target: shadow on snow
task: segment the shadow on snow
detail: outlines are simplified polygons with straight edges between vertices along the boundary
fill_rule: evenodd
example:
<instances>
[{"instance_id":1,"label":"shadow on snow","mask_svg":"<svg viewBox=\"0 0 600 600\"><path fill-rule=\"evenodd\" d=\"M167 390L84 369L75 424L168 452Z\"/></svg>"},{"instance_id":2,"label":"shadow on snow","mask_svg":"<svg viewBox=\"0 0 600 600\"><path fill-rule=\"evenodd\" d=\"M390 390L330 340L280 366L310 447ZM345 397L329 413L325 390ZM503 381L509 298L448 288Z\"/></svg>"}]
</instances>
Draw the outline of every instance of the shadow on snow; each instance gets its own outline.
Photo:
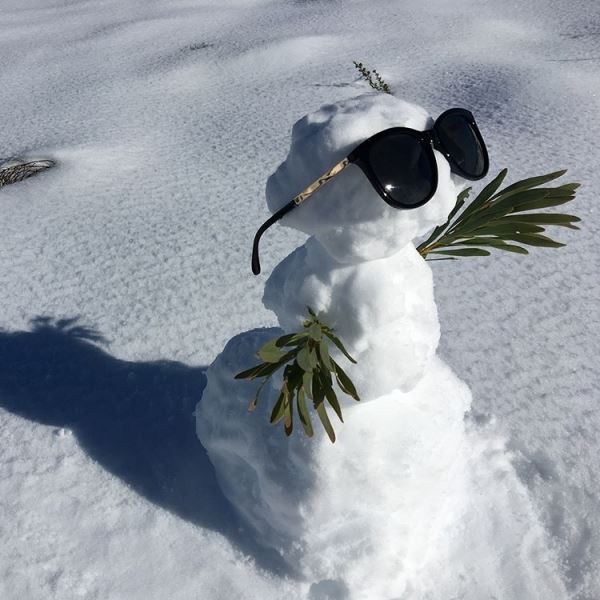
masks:
<instances>
[{"instance_id":1,"label":"shadow on snow","mask_svg":"<svg viewBox=\"0 0 600 600\"><path fill-rule=\"evenodd\" d=\"M31 322L31 331L8 332L0 330L0 406L18 415L43 424L72 430L84 450L97 462L151 502L196 525L222 533L240 550L253 556L261 567L277 574L286 574L282 561L274 552L262 549L241 533L232 510L220 490L211 464L195 433L194 410L206 383L205 367L192 367L172 361L133 362L116 359L99 347L104 340L98 332L78 324L77 319L54 320L39 316Z\"/></svg>"}]
</instances>

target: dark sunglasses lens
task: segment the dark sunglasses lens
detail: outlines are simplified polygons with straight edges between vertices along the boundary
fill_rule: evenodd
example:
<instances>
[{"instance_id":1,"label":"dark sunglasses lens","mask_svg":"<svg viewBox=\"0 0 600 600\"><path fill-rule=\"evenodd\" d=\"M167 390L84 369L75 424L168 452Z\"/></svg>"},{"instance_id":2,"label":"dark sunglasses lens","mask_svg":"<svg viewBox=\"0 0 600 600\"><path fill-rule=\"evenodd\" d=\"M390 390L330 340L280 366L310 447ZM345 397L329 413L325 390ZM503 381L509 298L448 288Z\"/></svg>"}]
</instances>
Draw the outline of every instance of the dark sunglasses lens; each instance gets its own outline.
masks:
<instances>
[{"instance_id":1,"label":"dark sunglasses lens","mask_svg":"<svg viewBox=\"0 0 600 600\"><path fill-rule=\"evenodd\" d=\"M405 207L417 206L432 195L434 191L433 186L436 179L435 166L425 144L413 136L397 132L374 142L370 150L369 161L379 183L393 201Z\"/></svg>"},{"instance_id":2,"label":"dark sunglasses lens","mask_svg":"<svg viewBox=\"0 0 600 600\"><path fill-rule=\"evenodd\" d=\"M475 131L466 116L458 114L449 114L436 122L436 130L442 144L460 170L472 177L483 177L485 173L485 151Z\"/></svg>"}]
</instances>

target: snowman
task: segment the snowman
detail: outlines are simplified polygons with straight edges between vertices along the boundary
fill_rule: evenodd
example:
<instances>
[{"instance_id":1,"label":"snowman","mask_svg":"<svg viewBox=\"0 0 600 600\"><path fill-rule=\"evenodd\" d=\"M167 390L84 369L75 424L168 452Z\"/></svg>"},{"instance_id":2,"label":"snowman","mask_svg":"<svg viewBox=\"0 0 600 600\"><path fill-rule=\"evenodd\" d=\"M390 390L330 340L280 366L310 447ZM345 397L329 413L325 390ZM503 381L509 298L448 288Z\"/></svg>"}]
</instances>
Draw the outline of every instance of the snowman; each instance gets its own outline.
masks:
<instances>
[{"instance_id":1,"label":"snowman","mask_svg":"<svg viewBox=\"0 0 600 600\"><path fill-rule=\"evenodd\" d=\"M207 371L207 384L196 412L198 436L214 466L219 483L248 534L263 546L277 551L297 578L305 597L360 600L539 599L567 598L556 563L527 493L514 472L502 438L475 430L464 420L472 402L469 389L436 354L440 333L431 271L412 241L446 220L467 177L477 179L487 170L487 155L478 131L472 135L479 146L464 152L459 124L451 119L439 128L425 110L387 94L371 93L320 108L294 124L288 156L266 183L267 204L274 215L261 229L257 238L275 221L309 234L309 239L276 266L266 283L263 302L276 316L280 327L247 331L232 338ZM266 341L301 329L308 305L337 333L357 362L346 369L360 393L361 402L347 401L335 444L317 427L313 439L296 430L290 438L268 421L282 382L275 378L264 388L257 409L250 414L246 408L260 382L233 379L236 374L256 363L255 353ZM407 135L401 152L394 155L394 133ZM259 270L256 244L253 268Z\"/></svg>"}]
</instances>

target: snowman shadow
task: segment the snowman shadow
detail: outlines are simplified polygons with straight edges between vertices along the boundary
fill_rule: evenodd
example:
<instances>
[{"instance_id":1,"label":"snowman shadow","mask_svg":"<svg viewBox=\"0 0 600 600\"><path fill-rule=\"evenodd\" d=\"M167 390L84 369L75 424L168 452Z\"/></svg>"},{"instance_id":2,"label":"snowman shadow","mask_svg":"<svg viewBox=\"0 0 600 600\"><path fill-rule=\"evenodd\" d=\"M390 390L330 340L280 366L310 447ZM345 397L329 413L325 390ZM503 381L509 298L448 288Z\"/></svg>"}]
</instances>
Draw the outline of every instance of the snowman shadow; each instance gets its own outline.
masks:
<instances>
[{"instance_id":1,"label":"snowman shadow","mask_svg":"<svg viewBox=\"0 0 600 600\"><path fill-rule=\"evenodd\" d=\"M260 567L279 575L291 573L275 552L262 549L241 529L216 480L213 467L195 434L194 410L206 383L205 367L193 367L174 361L135 362L117 359L100 347L105 341L97 331L81 325L76 319L55 320L45 317L32 319L30 331L9 332L0 330L0 407L24 418L56 428L56 434L72 433L90 457L146 499L195 525L221 533L239 550L253 557Z\"/></svg>"}]
</instances>

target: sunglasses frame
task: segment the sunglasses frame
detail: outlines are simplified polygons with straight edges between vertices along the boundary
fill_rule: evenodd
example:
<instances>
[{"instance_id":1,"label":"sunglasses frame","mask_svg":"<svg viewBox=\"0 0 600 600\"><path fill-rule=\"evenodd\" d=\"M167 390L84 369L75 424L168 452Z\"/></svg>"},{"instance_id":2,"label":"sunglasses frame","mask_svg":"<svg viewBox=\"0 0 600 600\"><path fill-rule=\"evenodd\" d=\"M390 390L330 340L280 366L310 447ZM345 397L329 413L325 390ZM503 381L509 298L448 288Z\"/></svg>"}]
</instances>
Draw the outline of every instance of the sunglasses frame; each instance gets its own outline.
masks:
<instances>
[{"instance_id":1,"label":"sunglasses frame","mask_svg":"<svg viewBox=\"0 0 600 600\"><path fill-rule=\"evenodd\" d=\"M368 179L374 189L385 202L394 208L405 209L417 208L428 202L434 195L438 185L438 172L432 142L428 131L423 132L403 127L395 127L379 132L359 145L348 157L349 162L359 167ZM412 137L418 141L430 165L432 177L430 192L423 200L417 203L405 204L393 198L381 183L372 166L370 158L371 149L379 141L393 134L400 134Z\"/></svg>"},{"instance_id":2,"label":"sunglasses frame","mask_svg":"<svg viewBox=\"0 0 600 600\"><path fill-rule=\"evenodd\" d=\"M472 113L466 109L460 108L452 108L443 112L436 120L432 129L430 130L434 147L441 152L451 165L451 170L465 179L473 181L479 180L486 176L489 170L489 157L486 145ZM482 151L483 163L484 161L482 175L473 176L460 167L460 166L445 148L438 134L439 122L445 117L451 115L459 115L464 117L473 131Z\"/></svg>"},{"instance_id":3,"label":"sunglasses frame","mask_svg":"<svg viewBox=\"0 0 600 600\"><path fill-rule=\"evenodd\" d=\"M252 270L255 275L260 274L260 265L258 253L258 246L260 238L265 231L286 214L306 200L321 187L340 173L350 164L354 164L361 169L381 198L392 207L402 209L415 209L427 203L435 194L438 184L438 173L434 150L438 150L450 164L451 171L466 179L474 181L484 178L489 169L489 157L485 143L471 112L462 108L452 108L445 111L436 119L432 128L424 132L404 127L389 128L373 135L351 151L349 155L335 165L276 212L259 228L254 239L252 255ZM419 203L405 204L392 198L381 183L370 163L370 150L376 142L390 135L399 133L408 135L418 140L430 163L433 179L430 193ZM482 151L483 169L482 174L474 176L463 169L444 146L438 132L442 120L449 115L458 115L464 118L474 134Z\"/></svg>"},{"instance_id":4,"label":"sunglasses frame","mask_svg":"<svg viewBox=\"0 0 600 600\"><path fill-rule=\"evenodd\" d=\"M442 153L449 163L452 171L469 180L477 180L485 177L489 168L489 159L483 139L472 114L468 110L460 108L452 108L441 114L436 120L432 129L420 131L404 127L396 127L387 129L375 134L363 142L347 156L349 163L354 164L360 168L369 180L373 187L384 201L394 208L409 209L417 208L428 202L436 192L438 184L438 171L434 153L434 149ZM370 159L370 153L373 146L379 141L392 134L402 134L415 138L421 145L424 153L429 161L432 173L431 191L423 200L417 203L406 204L391 197L379 179L372 166ZM452 156L442 143L438 130L441 122L445 117L451 115L458 115L464 118L474 134L482 150L484 164L482 174L475 176L465 171Z\"/></svg>"}]
</instances>

